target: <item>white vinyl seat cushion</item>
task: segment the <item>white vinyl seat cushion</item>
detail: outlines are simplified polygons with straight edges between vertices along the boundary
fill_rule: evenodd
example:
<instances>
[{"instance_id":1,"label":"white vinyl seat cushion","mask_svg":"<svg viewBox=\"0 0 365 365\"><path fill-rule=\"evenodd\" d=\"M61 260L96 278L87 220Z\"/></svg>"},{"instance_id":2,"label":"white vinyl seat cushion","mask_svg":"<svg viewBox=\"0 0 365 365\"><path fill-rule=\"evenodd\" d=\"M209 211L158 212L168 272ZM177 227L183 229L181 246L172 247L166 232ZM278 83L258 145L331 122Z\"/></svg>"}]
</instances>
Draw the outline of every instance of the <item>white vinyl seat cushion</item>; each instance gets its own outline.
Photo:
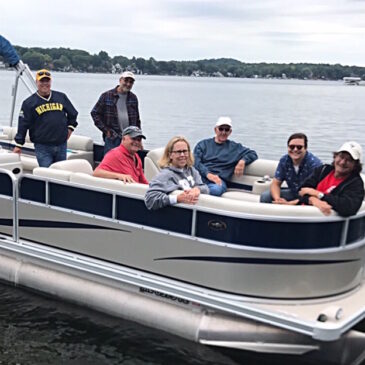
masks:
<instances>
[{"instance_id":1,"label":"white vinyl seat cushion","mask_svg":"<svg viewBox=\"0 0 365 365\"><path fill-rule=\"evenodd\" d=\"M91 175L93 174L93 170L91 165L87 160L83 159L73 159L69 160L61 161L51 164L50 169L52 169L63 170L73 172L79 172Z\"/></svg>"}]
</instances>

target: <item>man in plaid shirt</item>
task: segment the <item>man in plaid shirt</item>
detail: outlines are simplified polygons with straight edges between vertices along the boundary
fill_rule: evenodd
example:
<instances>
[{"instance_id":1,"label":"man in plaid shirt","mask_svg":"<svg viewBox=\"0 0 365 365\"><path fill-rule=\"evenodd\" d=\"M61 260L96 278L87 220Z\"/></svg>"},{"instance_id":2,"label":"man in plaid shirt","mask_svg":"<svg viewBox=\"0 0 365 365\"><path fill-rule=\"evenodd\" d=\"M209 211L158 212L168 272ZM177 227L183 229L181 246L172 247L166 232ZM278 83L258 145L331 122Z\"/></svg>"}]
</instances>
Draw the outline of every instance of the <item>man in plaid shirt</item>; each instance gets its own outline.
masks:
<instances>
[{"instance_id":1,"label":"man in plaid shirt","mask_svg":"<svg viewBox=\"0 0 365 365\"><path fill-rule=\"evenodd\" d=\"M138 100L135 94L130 91L132 89L135 79L134 73L126 71L121 74L118 86L103 93L92 110L91 113L95 126L103 132L103 138L105 143L104 148L104 155L110 150L120 145L123 130L129 126L134 126L141 127L138 105Z\"/></svg>"}]
</instances>

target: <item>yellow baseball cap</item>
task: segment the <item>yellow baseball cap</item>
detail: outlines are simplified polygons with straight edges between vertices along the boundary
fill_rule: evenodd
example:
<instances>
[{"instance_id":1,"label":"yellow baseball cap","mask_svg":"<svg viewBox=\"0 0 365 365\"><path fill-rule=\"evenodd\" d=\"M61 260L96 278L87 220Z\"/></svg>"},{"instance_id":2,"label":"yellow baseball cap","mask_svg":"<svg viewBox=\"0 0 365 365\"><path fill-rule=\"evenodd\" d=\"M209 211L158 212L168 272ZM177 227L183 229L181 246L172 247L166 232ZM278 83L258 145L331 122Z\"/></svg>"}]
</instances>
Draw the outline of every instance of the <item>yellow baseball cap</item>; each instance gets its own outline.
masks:
<instances>
[{"instance_id":1,"label":"yellow baseball cap","mask_svg":"<svg viewBox=\"0 0 365 365\"><path fill-rule=\"evenodd\" d=\"M47 78L52 79L50 71L46 69L42 69L36 72L36 80L39 81L45 78Z\"/></svg>"}]
</instances>

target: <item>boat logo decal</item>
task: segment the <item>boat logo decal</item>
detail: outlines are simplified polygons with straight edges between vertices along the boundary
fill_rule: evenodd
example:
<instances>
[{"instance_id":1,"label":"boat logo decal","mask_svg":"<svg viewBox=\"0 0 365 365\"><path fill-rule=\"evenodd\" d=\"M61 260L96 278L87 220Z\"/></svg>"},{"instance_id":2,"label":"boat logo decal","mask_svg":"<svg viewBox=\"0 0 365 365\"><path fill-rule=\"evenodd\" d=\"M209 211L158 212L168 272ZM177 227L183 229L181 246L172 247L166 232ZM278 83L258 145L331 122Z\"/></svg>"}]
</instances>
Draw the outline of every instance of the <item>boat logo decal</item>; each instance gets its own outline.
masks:
<instances>
[{"instance_id":1,"label":"boat logo decal","mask_svg":"<svg viewBox=\"0 0 365 365\"><path fill-rule=\"evenodd\" d=\"M208 222L208 226L211 230L218 231L226 230L227 228L227 224L225 222L217 220L209 220Z\"/></svg>"},{"instance_id":2,"label":"boat logo decal","mask_svg":"<svg viewBox=\"0 0 365 365\"><path fill-rule=\"evenodd\" d=\"M148 294L152 294L151 295L163 298L176 302L187 305L190 304L190 301L185 299L181 298L165 293L155 290L143 287L140 287L139 290L140 293Z\"/></svg>"}]
</instances>

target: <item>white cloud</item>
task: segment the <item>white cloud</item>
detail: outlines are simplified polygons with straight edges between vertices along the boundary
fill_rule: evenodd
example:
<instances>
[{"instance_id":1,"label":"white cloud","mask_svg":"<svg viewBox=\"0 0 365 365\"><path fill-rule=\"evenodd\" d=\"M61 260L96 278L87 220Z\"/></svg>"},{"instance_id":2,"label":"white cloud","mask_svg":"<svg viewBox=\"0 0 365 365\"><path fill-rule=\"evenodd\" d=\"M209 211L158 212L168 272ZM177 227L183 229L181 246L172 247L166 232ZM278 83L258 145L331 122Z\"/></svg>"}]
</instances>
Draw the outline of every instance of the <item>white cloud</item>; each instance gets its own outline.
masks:
<instances>
[{"instance_id":1,"label":"white cloud","mask_svg":"<svg viewBox=\"0 0 365 365\"><path fill-rule=\"evenodd\" d=\"M107 2L93 1L86 3L81 0L65 0L55 3L42 0L19 0L15 2L1 2L0 7L0 33L9 39L12 43L25 46L58 47L66 47L84 49L92 53L97 53L101 50L107 51L111 56L120 55L169 60L231 57L247 62L320 62L365 65L364 37L365 33L365 2L352 0L308 0L302 3L290 0L136 0L132 2L113 0Z\"/></svg>"}]
</instances>

